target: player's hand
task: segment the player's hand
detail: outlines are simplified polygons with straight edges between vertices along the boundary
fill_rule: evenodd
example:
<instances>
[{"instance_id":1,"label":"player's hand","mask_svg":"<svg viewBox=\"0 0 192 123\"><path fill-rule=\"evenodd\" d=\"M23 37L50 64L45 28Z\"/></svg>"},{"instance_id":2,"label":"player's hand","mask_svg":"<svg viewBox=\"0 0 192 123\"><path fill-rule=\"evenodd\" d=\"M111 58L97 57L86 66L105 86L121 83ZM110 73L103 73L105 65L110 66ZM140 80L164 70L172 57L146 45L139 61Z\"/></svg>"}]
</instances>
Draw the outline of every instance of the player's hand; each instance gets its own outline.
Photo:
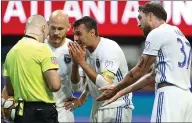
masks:
<instances>
[{"instance_id":1,"label":"player's hand","mask_svg":"<svg viewBox=\"0 0 192 123\"><path fill-rule=\"evenodd\" d=\"M96 100L98 101L102 101L107 100L111 98L116 95L117 91L116 87L114 86L116 85L110 85L106 86L98 89L101 91L103 91L103 92L99 97L98 96Z\"/></svg>"},{"instance_id":2,"label":"player's hand","mask_svg":"<svg viewBox=\"0 0 192 123\"><path fill-rule=\"evenodd\" d=\"M78 107L82 105L82 102L80 101L81 100L75 97L73 97L68 101L64 102L64 106L66 110L70 110L71 111Z\"/></svg>"},{"instance_id":3,"label":"player's hand","mask_svg":"<svg viewBox=\"0 0 192 123\"><path fill-rule=\"evenodd\" d=\"M115 101L122 96L126 94L123 89L122 91L120 91L114 96L108 100L105 101L103 105L104 106L111 103Z\"/></svg>"},{"instance_id":4,"label":"player's hand","mask_svg":"<svg viewBox=\"0 0 192 123\"><path fill-rule=\"evenodd\" d=\"M80 46L77 42L70 42L68 46L69 48L69 52L72 57L74 61L75 62L79 64L84 63L85 62L85 58L86 54L85 47L84 46Z\"/></svg>"}]
</instances>

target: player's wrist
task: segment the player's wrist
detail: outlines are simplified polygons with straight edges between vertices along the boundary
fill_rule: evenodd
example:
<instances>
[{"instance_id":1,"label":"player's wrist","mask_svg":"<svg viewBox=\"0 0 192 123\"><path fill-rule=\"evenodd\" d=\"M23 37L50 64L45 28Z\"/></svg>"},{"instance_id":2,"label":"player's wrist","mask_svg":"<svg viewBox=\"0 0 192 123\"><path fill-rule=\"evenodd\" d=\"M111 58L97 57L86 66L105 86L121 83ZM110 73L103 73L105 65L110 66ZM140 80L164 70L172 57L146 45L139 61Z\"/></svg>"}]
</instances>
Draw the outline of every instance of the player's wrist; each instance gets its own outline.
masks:
<instances>
[{"instance_id":1,"label":"player's wrist","mask_svg":"<svg viewBox=\"0 0 192 123\"><path fill-rule=\"evenodd\" d=\"M78 68L78 63L74 62L73 62L72 66L74 67L72 68Z\"/></svg>"},{"instance_id":2,"label":"player's wrist","mask_svg":"<svg viewBox=\"0 0 192 123\"><path fill-rule=\"evenodd\" d=\"M87 64L89 66L86 62L85 60L81 60L83 61L79 61L79 65L83 68L86 68Z\"/></svg>"},{"instance_id":3,"label":"player's wrist","mask_svg":"<svg viewBox=\"0 0 192 123\"><path fill-rule=\"evenodd\" d=\"M84 104L85 100L86 99L80 98L78 100L78 107L82 106Z\"/></svg>"},{"instance_id":4,"label":"player's wrist","mask_svg":"<svg viewBox=\"0 0 192 123\"><path fill-rule=\"evenodd\" d=\"M117 86L114 86L113 91L114 89L114 93L118 93L120 90L121 89Z\"/></svg>"}]
</instances>

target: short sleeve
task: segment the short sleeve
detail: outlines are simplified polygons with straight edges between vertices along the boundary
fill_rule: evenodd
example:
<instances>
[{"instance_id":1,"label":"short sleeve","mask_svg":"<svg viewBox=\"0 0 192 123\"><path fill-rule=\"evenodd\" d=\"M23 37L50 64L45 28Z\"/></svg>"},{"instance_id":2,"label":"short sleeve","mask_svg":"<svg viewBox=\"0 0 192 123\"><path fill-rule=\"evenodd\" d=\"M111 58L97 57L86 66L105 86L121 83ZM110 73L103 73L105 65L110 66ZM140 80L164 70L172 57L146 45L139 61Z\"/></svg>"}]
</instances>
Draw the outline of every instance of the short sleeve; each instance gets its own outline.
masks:
<instances>
[{"instance_id":1,"label":"short sleeve","mask_svg":"<svg viewBox=\"0 0 192 123\"><path fill-rule=\"evenodd\" d=\"M163 45L165 41L165 37L164 39L165 36L161 35L163 34L158 31L160 30L154 30L150 32L147 37L145 43L145 47L143 53L143 54L156 56L158 55L158 51L160 50Z\"/></svg>"},{"instance_id":2,"label":"short sleeve","mask_svg":"<svg viewBox=\"0 0 192 123\"><path fill-rule=\"evenodd\" d=\"M118 56L117 58L116 54L110 55L112 54L109 55L103 58L105 59L102 59L101 66L101 71L106 70L111 72L115 74L116 74L117 71L120 65L120 61L119 63L120 58L118 61ZM97 65L97 60L96 63Z\"/></svg>"},{"instance_id":3,"label":"short sleeve","mask_svg":"<svg viewBox=\"0 0 192 123\"><path fill-rule=\"evenodd\" d=\"M41 56L40 60L41 58L42 71L44 72L50 69L58 69L59 67L57 59L51 50L48 45L45 44L42 48L41 51L40 58Z\"/></svg>"},{"instance_id":4,"label":"short sleeve","mask_svg":"<svg viewBox=\"0 0 192 123\"><path fill-rule=\"evenodd\" d=\"M100 59L101 63L99 63L99 59L96 59L96 65L99 69L100 67L100 72L101 72L99 76L98 74L96 80L96 84L98 87L102 87L104 86L112 83L113 82L118 69L119 69L120 63L118 58L117 51L115 50L110 50L112 51L103 52L102 57L99 57L103 59ZM108 53L110 52L111 54ZM99 65L100 64L102 65Z\"/></svg>"}]
</instances>

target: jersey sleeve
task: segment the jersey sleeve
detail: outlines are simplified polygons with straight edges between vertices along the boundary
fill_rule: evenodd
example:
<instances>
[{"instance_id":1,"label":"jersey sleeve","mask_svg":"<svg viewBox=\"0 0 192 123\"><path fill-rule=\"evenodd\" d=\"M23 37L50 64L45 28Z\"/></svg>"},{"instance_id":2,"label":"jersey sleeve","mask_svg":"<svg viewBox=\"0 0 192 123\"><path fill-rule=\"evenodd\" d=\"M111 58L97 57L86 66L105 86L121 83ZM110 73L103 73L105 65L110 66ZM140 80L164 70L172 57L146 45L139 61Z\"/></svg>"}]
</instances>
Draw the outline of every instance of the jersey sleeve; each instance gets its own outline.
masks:
<instances>
[{"instance_id":1,"label":"jersey sleeve","mask_svg":"<svg viewBox=\"0 0 192 123\"><path fill-rule=\"evenodd\" d=\"M104 79L106 81L110 83L112 83L115 77L115 75L117 72L120 65L120 63L117 52L114 51L113 53L113 51L109 54L104 54L104 56L102 60L101 61L101 65L100 67L102 68L100 68L102 76ZM98 64L96 59L96 65Z\"/></svg>"},{"instance_id":2,"label":"jersey sleeve","mask_svg":"<svg viewBox=\"0 0 192 123\"><path fill-rule=\"evenodd\" d=\"M150 32L147 37L145 43L145 47L143 53L143 54L147 55L151 55L156 56L158 55L158 51L160 50L164 43L165 39L161 32L158 31L160 30L154 30Z\"/></svg>"},{"instance_id":3,"label":"jersey sleeve","mask_svg":"<svg viewBox=\"0 0 192 123\"><path fill-rule=\"evenodd\" d=\"M46 45L46 44L42 47L40 56L41 58L42 71L44 72L50 69L58 69L59 67L57 59L51 50L48 45Z\"/></svg>"}]
</instances>

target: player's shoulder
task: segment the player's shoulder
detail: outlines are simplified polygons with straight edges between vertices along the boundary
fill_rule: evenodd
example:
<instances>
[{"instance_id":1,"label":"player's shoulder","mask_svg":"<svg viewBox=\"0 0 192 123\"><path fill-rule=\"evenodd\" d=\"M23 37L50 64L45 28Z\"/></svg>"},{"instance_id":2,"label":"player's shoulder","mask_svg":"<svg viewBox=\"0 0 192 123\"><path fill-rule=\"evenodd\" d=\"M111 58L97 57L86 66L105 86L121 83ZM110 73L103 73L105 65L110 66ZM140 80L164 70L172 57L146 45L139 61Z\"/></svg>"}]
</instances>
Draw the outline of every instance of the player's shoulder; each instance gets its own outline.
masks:
<instances>
[{"instance_id":1,"label":"player's shoulder","mask_svg":"<svg viewBox=\"0 0 192 123\"><path fill-rule=\"evenodd\" d=\"M164 37L168 35L166 35L168 31L168 29L169 31L171 27L172 29L172 26L168 24L163 24L161 25L157 28L154 29L147 35L146 40L152 40L150 39L155 40L153 39L158 40L159 39L160 40L164 39Z\"/></svg>"},{"instance_id":2,"label":"player's shoulder","mask_svg":"<svg viewBox=\"0 0 192 123\"><path fill-rule=\"evenodd\" d=\"M62 49L68 49L68 45L70 42L74 42L70 39L68 38L65 38L65 43L59 48Z\"/></svg>"},{"instance_id":3,"label":"player's shoulder","mask_svg":"<svg viewBox=\"0 0 192 123\"><path fill-rule=\"evenodd\" d=\"M101 37L101 43L100 50L100 54L102 54L102 56L116 56L116 54L118 54L122 52L122 50L118 44L113 40L106 38ZM114 55L109 55L109 54L113 54Z\"/></svg>"},{"instance_id":4,"label":"player's shoulder","mask_svg":"<svg viewBox=\"0 0 192 123\"><path fill-rule=\"evenodd\" d=\"M112 48L120 46L114 41L114 40L102 37L101 36L101 40L102 46L105 46L103 47L107 48L111 49Z\"/></svg>"}]
</instances>

